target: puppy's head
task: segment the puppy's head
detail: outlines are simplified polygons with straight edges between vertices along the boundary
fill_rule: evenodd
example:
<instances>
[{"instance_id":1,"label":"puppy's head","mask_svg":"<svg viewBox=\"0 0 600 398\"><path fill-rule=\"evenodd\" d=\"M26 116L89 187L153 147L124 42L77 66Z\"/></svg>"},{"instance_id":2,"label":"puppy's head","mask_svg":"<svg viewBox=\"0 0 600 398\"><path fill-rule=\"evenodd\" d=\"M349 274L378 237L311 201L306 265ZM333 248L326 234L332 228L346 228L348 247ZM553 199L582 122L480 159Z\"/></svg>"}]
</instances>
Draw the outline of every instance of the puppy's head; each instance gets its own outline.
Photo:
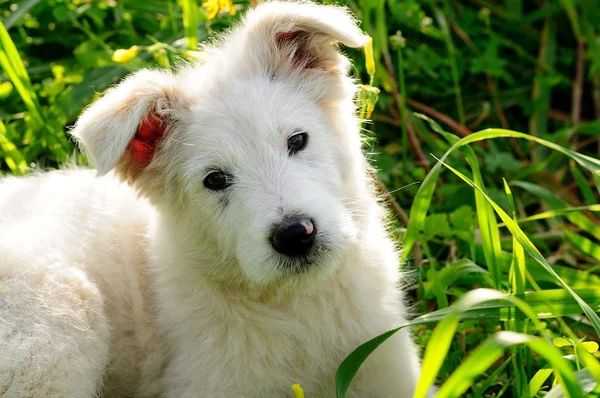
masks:
<instances>
[{"instance_id":1,"label":"puppy's head","mask_svg":"<svg viewBox=\"0 0 600 398\"><path fill-rule=\"evenodd\" d=\"M362 46L366 39L345 9L308 3L288 3L270 2L257 7L215 47L205 49L209 60L205 65L183 68L177 73L143 70L130 76L95 103L80 117L73 131L101 176L112 169L154 203L163 218L174 225L187 256L213 257L214 262L237 268L238 273L251 282L263 284L304 275L328 275L337 266L357 233L356 195L364 169L353 106L354 84L347 76L349 63L336 47L338 42L354 47Z\"/></svg>"}]
</instances>

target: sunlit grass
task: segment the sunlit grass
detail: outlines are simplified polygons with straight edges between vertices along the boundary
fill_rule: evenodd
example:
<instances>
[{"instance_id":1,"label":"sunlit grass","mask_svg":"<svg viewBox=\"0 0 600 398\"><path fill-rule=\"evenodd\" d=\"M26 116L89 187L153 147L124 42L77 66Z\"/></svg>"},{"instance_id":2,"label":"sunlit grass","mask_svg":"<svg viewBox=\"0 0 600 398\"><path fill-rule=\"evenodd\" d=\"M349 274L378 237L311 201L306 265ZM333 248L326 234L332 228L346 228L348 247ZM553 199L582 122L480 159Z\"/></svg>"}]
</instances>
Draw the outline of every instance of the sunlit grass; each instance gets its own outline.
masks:
<instances>
[{"instance_id":1,"label":"sunlit grass","mask_svg":"<svg viewBox=\"0 0 600 398\"><path fill-rule=\"evenodd\" d=\"M395 232L402 241L401 263L416 276L416 289L410 292L420 314L400 328L412 327L424 349L424 369L416 395L421 398L433 383L440 387L440 397L583 397L599 391L600 367L597 345L600 328L600 231L599 210L600 163L597 159L600 133L600 78L598 74L600 20L592 2L549 0L533 7L524 1L487 2L352 1L347 3L360 17L363 29L374 39L364 52L346 51L355 61L353 72L361 81L359 118L375 120L361 126L373 134L372 160L395 205ZM203 59L196 46L231 25L254 2L133 0L125 2L23 1L14 3L0 0L0 68L0 171L21 176L33 165L58 166L76 150L67 137L67 129L88 102L128 73L145 66L174 69L182 59ZM356 371L372 351L394 333L394 329L357 348L339 367L336 378L337 396L343 398ZM293 385L296 398L304 396L301 386Z\"/></svg>"}]
</instances>

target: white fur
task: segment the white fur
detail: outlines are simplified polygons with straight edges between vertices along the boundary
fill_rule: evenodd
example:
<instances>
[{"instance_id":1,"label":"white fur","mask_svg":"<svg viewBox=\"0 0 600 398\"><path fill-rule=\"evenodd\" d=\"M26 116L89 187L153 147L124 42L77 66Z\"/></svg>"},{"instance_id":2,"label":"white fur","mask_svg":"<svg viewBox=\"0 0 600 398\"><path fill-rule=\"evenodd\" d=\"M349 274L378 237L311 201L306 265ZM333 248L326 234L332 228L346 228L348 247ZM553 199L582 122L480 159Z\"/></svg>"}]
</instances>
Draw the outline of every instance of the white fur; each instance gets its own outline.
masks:
<instances>
[{"instance_id":1,"label":"white fur","mask_svg":"<svg viewBox=\"0 0 600 398\"><path fill-rule=\"evenodd\" d=\"M59 171L0 181L0 393L7 397L163 396L168 397L290 397L292 383L301 383L308 398L334 397L334 373L343 359L361 343L405 321L397 252L385 228L382 209L373 193L361 147L353 101L356 86L347 76L349 63L334 46L335 41L357 47L366 40L345 9L306 3L270 2L255 9L216 47L205 49L209 55L207 64L184 68L176 74L146 70L135 73L86 110L73 130L102 177L96 179L89 170ZM411 397L419 372L419 357L408 331L403 330L377 350L359 371L348 397ZM286 215L300 212L314 218L318 229L317 240L327 248L312 256L305 272L291 272L284 267L287 260L273 250L268 240L269 229ZM128 147L142 118L154 108L169 127L149 166L142 169L133 163ZM225 191L213 192L203 187L203 179L210 168L221 168L234 175L234 184ZM299 128L309 134L308 147L292 156L287 153L287 138ZM302 46L275 41L277 32L304 31ZM298 67L298 54L311 55L311 68Z\"/></svg>"}]
</instances>

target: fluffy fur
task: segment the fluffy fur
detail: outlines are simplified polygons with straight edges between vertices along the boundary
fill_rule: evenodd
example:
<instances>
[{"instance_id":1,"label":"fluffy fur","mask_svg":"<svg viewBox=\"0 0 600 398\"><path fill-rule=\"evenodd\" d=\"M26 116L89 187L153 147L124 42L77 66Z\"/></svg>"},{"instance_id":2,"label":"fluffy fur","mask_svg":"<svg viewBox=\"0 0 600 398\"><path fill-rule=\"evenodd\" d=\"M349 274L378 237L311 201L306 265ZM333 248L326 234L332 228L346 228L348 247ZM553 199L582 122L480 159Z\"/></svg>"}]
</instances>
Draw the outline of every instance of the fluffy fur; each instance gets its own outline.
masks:
<instances>
[{"instance_id":1,"label":"fluffy fur","mask_svg":"<svg viewBox=\"0 0 600 398\"><path fill-rule=\"evenodd\" d=\"M310 398L334 396L334 374L341 361L359 344L405 321L397 252L385 228L382 211L372 189L358 131L354 105L355 85L348 75L349 62L337 49L336 42L355 48L365 43L365 37L345 9L304 3L269 2L252 11L216 46L207 49L208 63L184 68L177 73L143 70L130 76L86 110L72 132L86 150L100 177L87 170L56 171L22 178L5 178L0 184L0 395L7 397L239 397L290 397L292 383L300 383ZM348 397L411 397L419 372L419 357L409 332L404 329L378 349L360 369ZM269 242L269 231L286 216L297 213L309 215L318 227L315 248L304 259L288 258L274 251ZM202 184L206 175L217 168L231 174L232 184L223 191L211 191ZM299 130L307 133L310 141L304 150L290 156L286 139Z\"/></svg>"}]
</instances>

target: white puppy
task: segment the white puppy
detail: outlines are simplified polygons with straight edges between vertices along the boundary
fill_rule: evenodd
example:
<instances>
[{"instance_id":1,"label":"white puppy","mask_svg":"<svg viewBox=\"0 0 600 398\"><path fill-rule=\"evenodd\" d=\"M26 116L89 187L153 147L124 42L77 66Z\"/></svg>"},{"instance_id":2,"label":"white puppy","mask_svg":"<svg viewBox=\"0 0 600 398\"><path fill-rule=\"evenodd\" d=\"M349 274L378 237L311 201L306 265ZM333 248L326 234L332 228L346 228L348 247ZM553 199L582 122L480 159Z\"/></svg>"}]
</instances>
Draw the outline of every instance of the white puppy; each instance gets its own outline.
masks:
<instances>
[{"instance_id":1,"label":"white puppy","mask_svg":"<svg viewBox=\"0 0 600 398\"><path fill-rule=\"evenodd\" d=\"M334 374L341 361L360 344L385 331L405 322L397 252L386 230L382 210L373 191L355 117L355 84L348 76L349 61L336 48L337 41L351 47L363 46L366 39L345 9L304 3L270 2L257 7L215 47L206 49L209 60L203 65L185 68L176 73L141 70L110 90L81 116L73 132L90 157L102 179L87 170L60 171L2 180L0 190L0 395L7 397L151 397L290 397L292 383L301 383L308 398L335 396ZM374 353L360 370L347 396L355 397L412 397L420 367L418 354L408 330L403 330Z\"/></svg>"}]
</instances>

